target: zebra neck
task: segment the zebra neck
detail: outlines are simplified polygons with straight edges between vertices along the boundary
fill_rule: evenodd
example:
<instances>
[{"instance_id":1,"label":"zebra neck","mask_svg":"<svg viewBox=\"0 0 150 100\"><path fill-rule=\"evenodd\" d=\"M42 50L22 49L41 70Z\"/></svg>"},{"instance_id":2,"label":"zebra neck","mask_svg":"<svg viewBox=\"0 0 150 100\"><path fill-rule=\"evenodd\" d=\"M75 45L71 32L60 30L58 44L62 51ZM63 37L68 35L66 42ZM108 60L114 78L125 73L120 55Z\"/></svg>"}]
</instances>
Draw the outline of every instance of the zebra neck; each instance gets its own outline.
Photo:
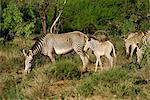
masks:
<instances>
[{"instance_id":1,"label":"zebra neck","mask_svg":"<svg viewBox=\"0 0 150 100\"><path fill-rule=\"evenodd\" d=\"M35 55L36 55L41 52L41 50L35 49L32 51L34 56Z\"/></svg>"},{"instance_id":2,"label":"zebra neck","mask_svg":"<svg viewBox=\"0 0 150 100\"><path fill-rule=\"evenodd\" d=\"M43 45L43 39L39 39L41 40L36 41L31 50L32 50L33 54L33 55L37 55L40 51L41 52Z\"/></svg>"},{"instance_id":3,"label":"zebra neck","mask_svg":"<svg viewBox=\"0 0 150 100\"><path fill-rule=\"evenodd\" d=\"M91 43L90 42L90 47L93 51L95 49L95 45L94 41L90 41Z\"/></svg>"}]
</instances>

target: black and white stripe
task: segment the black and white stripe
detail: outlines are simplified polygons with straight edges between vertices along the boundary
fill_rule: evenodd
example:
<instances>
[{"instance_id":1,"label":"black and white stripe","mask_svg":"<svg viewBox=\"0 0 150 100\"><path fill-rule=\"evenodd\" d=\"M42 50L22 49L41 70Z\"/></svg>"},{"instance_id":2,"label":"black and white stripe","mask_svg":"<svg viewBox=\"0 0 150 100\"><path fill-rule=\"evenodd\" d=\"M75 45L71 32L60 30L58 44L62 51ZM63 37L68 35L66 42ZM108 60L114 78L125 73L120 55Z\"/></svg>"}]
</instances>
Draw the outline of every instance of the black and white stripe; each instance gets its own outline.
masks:
<instances>
[{"instance_id":1,"label":"black and white stripe","mask_svg":"<svg viewBox=\"0 0 150 100\"><path fill-rule=\"evenodd\" d=\"M33 54L34 55L39 54L37 53L41 52L43 44L44 36L42 37L35 42L35 43L31 49Z\"/></svg>"}]
</instances>

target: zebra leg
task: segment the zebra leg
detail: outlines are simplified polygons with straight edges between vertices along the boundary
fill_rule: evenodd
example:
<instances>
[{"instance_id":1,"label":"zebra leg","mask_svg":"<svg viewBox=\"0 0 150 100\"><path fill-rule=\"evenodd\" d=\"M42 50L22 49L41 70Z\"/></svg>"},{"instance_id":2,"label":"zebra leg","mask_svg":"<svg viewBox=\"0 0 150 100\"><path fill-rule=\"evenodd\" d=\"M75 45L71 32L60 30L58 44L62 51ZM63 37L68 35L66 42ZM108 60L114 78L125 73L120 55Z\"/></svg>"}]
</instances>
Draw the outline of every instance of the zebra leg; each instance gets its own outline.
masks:
<instances>
[{"instance_id":1,"label":"zebra leg","mask_svg":"<svg viewBox=\"0 0 150 100\"><path fill-rule=\"evenodd\" d=\"M129 49L130 45L129 44L125 44L126 52L127 57L129 54Z\"/></svg>"},{"instance_id":2,"label":"zebra leg","mask_svg":"<svg viewBox=\"0 0 150 100\"><path fill-rule=\"evenodd\" d=\"M138 45L133 44L132 46L131 44L131 51L130 56L132 59L133 53L134 51L137 46Z\"/></svg>"},{"instance_id":3,"label":"zebra leg","mask_svg":"<svg viewBox=\"0 0 150 100\"><path fill-rule=\"evenodd\" d=\"M87 55L83 53L85 52L78 50L74 49L75 51L80 57L82 61L83 65L83 71L87 70L86 69L86 67L89 61L87 56L85 56Z\"/></svg>"},{"instance_id":4,"label":"zebra leg","mask_svg":"<svg viewBox=\"0 0 150 100\"><path fill-rule=\"evenodd\" d=\"M55 63L55 58L53 56L52 50L51 52L48 52L48 55L51 60L52 63Z\"/></svg>"},{"instance_id":5,"label":"zebra leg","mask_svg":"<svg viewBox=\"0 0 150 100\"><path fill-rule=\"evenodd\" d=\"M97 71L97 67L99 62L98 58L97 58L95 66L95 73Z\"/></svg>"},{"instance_id":6,"label":"zebra leg","mask_svg":"<svg viewBox=\"0 0 150 100\"><path fill-rule=\"evenodd\" d=\"M88 66L89 61L86 55L84 54L82 55L80 55L80 57L83 63L83 70L86 70L87 64Z\"/></svg>"},{"instance_id":7,"label":"zebra leg","mask_svg":"<svg viewBox=\"0 0 150 100\"><path fill-rule=\"evenodd\" d=\"M103 69L102 66L101 59L100 58L101 56L96 53L94 53L96 57L97 61L96 59L95 71L96 73L98 65L100 65L101 71Z\"/></svg>"},{"instance_id":8,"label":"zebra leg","mask_svg":"<svg viewBox=\"0 0 150 100\"><path fill-rule=\"evenodd\" d=\"M107 57L110 63L110 67L113 67L113 57L109 54L104 55Z\"/></svg>"},{"instance_id":9,"label":"zebra leg","mask_svg":"<svg viewBox=\"0 0 150 100\"><path fill-rule=\"evenodd\" d=\"M143 54L143 50L138 48L137 49L136 53L137 57L137 62L140 66L140 64Z\"/></svg>"},{"instance_id":10,"label":"zebra leg","mask_svg":"<svg viewBox=\"0 0 150 100\"><path fill-rule=\"evenodd\" d=\"M103 70L102 63L100 57L98 57L98 59L101 70Z\"/></svg>"}]
</instances>

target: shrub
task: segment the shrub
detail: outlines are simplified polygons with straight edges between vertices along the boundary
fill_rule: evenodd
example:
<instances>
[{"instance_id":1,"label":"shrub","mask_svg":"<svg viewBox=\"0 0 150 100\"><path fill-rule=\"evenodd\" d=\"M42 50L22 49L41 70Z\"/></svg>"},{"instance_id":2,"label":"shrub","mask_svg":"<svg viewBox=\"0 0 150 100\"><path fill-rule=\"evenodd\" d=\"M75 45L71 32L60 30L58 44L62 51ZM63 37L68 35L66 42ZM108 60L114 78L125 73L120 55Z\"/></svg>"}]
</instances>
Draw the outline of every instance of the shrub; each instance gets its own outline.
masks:
<instances>
[{"instance_id":1,"label":"shrub","mask_svg":"<svg viewBox=\"0 0 150 100\"><path fill-rule=\"evenodd\" d=\"M54 75L56 79L62 79L60 80L65 79L79 79L80 75L81 75L79 70L78 63L72 62L74 61L68 60L67 59L65 60L57 61L54 68L53 68L52 72Z\"/></svg>"}]
</instances>

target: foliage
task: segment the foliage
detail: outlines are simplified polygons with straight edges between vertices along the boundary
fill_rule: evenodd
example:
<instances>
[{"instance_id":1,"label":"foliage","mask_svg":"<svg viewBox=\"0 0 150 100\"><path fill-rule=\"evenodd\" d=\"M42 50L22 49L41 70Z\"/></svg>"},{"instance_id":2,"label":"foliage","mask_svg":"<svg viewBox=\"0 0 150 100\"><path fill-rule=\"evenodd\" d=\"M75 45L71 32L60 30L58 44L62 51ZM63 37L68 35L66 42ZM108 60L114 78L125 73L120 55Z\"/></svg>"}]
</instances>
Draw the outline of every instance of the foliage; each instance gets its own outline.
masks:
<instances>
[{"instance_id":1,"label":"foliage","mask_svg":"<svg viewBox=\"0 0 150 100\"><path fill-rule=\"evenodd\" d=\"M88 24L92 24L96 26L99 29L105 30L109 30L111 34L115 34L119 32L119 34L117 35L125 34L129 31L143 31L147 30L150 26L148 22L149 18L148 11L148 0L144 1L139 0L135 1L127 0L126 1L122 0L93 0L95 1L87 0L77 0L73 1L71 0L67 0L67 2L59 23L58 25L61 25L61 27L58 26L61 33L63 31L83 30ZM3 14L2 21L2 29L11 29L15 32L17 32L20 34L24 33L27 38L28 36L34 32L39 33L41 33L41 22L39 18L40 18L40 9L45 5L42 3L47 1L39 0L22 0L17 2L13 2L12 0L9 2L5 2L2 7L2 16ZM55 14L55 8L57 8L56 12L63 7L62 6L63 1L62 0L54 1L56 0L52 0L48 1L49 5L45 13L46 14L47 22L47 32L54 20ZM56 14L57 15L58 11Z\"/></svg>"},{"instance_id":2,"label":"foliage","mask_svg":"<svg viewBox=\"0 0 150 100\"><path fill-rule=\"evenodd\" d=\"M3 13L4 23L3 25L4 29L13 29L19 24L17 23L22 23L22 15L23 15L18 8L17 5L12 2L8 2L10 3L7 5L7 8L5 8Z\"/></svg>"},{"instance_id":3,"label":"foliage","mask_svg":"<svg viewBox=\"0 0 150 100\"><path fill-rule=\"evenodd\" d=\"M61 61L58 61L55 65L54 70L53 68L52 72L56 79L61 79L59 80L66 79L79 79L80 78L80 74L81 74L78 67L78 63L77 65L76 63L71 61L72 60L65 60Z\"/></svg>"},{"instance_id":4,"label":"foliage","mask_svg":"<svg viewBox=\"0 0 150 100\"><path fill-rule=\"evenodd\" d=\"M21 11L15 2L11 1L10 1L7 6L8 7L4 8L3 17L4 20L2 24L2 28L7 30L11 30L18 35L25 34L26 37L30 37L28 36L33 32L34 26L34 19L33 22L30 18L30 21L28 21L24 22L23 17L24 17L26 16L23 16L23 12L22 14ZM31 13L33 13L30 9L29 12L30 10L29 14L33 19L34 15Z\"/></svg>"},{"instance_id":5,"label":"foliage","mask_svg":"<svg viewBox=\"0 0 150 100\"><path fill-rule=\"evenodd\" d=\"M125 20L122 26L122 28L121 28L123 33L126 33L135 31L135 27L133 22L129 19L130 20Z\"/></svg>"},{"instance_id":6,"label":"foliage","mask_svg":"<svg viewBox=\"0 0 150 100\"><path fill-rule=\"evenodd\" d=\"M64 16L67 17L67 21L66 19L63 26L68 28L82 30L86 24L88 24L92 23L97 26L101 27L106 23L101 23L105 20L109 20L113 19L118 16L120 12L118 12L119 10L119 6L115 6L121 3L120 1L116 0L97 0L93 1L89 0L77 0L73 2L70 0L69 0L64 12ZM88 5L88 7L86 6L84 5Z\"/></svg>"}]
</instances>

